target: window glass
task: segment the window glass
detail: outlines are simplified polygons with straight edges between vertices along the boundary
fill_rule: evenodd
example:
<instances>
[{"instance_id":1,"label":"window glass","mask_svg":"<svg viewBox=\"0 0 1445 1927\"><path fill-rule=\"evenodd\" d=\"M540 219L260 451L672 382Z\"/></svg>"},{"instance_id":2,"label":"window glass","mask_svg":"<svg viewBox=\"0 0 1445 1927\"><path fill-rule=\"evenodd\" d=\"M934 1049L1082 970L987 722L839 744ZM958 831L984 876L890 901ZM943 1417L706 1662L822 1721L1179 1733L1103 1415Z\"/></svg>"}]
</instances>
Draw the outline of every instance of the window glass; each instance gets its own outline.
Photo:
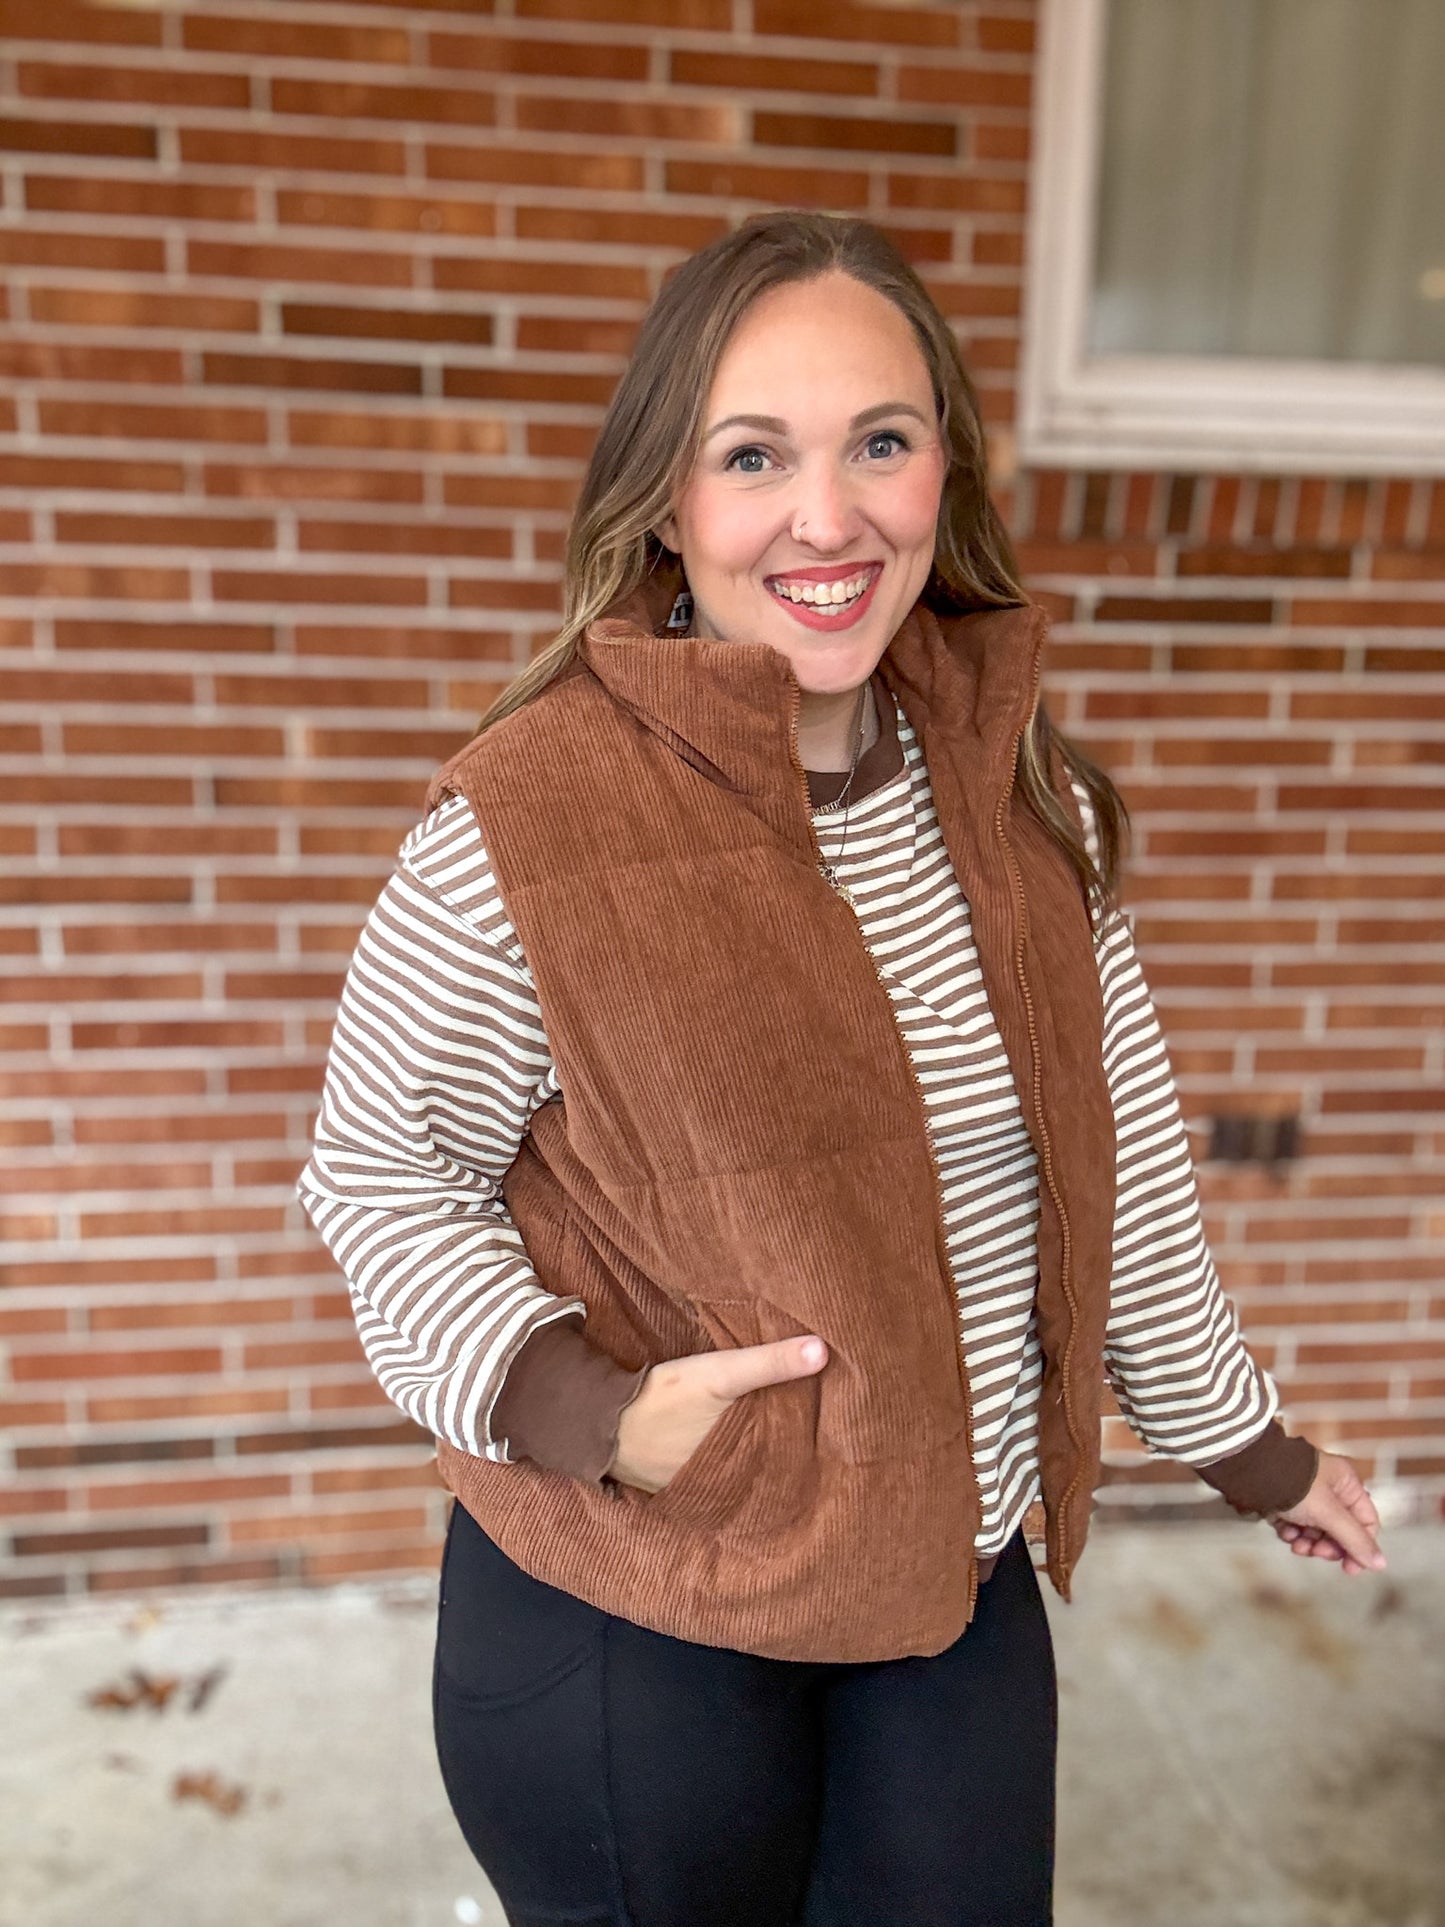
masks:
<instances>
[{"instance_id":1,"label":"window glass","mask_svg":"<svg viewBox=\"0 0 1445 1927\"><path fill-rule=\"evenodd\" d=\"M1241 356L1445 366L1445 0L1110 0L1106 30L1096 231L1086 330L1094 354Z\"/></svg>"}]
</instances>

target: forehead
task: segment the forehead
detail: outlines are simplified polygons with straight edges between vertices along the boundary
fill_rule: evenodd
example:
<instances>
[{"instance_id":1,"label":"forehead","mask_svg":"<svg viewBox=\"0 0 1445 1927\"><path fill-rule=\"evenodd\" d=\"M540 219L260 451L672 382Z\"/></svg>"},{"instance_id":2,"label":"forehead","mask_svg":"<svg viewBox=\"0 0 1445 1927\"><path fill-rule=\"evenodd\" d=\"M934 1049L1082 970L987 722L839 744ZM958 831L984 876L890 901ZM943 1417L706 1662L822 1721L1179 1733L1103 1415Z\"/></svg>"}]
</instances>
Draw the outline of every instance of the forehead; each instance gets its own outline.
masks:
<instances>
[{"instance_id":1,"label":"forehead","mask_svg":"<svg viewBox=\"0 0 1445 1927\"><path fill-rule=\"evenodd\" d=\"M911 322L888 297L842 273L834 272L814 280L775 287L757 298L740 318L719 360L707 406L710 419L740 411L773 414L792 420L808 414L837 412L847 418L875 403L898 399L931 410L933 391L931 372Z\"/></svg>"}]
</instances>

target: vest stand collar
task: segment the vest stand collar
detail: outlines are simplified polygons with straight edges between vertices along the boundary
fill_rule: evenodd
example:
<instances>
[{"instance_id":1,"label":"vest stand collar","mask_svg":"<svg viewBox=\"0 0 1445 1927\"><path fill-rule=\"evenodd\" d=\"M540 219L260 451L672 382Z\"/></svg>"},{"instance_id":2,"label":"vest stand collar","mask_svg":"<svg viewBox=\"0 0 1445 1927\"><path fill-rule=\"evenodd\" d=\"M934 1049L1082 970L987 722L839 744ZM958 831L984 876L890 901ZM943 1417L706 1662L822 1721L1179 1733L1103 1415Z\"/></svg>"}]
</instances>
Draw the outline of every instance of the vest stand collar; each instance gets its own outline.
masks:
<instances>
[{"instance_id":1,"label":"vest stand collar","mask_svg":"<svg viewBox=\"0 0 1445 1927\"><path fill-rule=\"evenodd\" d=\"M769 644L669 635L664 628L682 579L676 564L657 572L607 614L590 624L578 644L578 656L618 702L686 759L729 787L760 796L797 783L788 734L800 687L789 659ZM1004 776L1015 736L1031 715L1048 625L1048 614L1038 605L987 608L938 617L919 600L905 618L880 659L879 670L920 739L942 737L973 767Z\"/></svg>"}]
</instances>

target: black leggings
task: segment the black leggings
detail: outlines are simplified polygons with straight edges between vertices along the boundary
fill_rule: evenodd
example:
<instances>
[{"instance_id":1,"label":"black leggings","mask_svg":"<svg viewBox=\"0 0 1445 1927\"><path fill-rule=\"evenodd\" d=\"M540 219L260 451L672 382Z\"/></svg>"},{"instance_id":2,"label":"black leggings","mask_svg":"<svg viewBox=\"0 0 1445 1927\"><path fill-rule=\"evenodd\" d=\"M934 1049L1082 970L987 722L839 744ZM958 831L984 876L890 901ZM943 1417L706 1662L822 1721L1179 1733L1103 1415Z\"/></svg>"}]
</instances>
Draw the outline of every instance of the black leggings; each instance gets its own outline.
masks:
<instances>
[{"instance_id":1,"label":"black leggings","mask_svg":"<svg viewBox=\"0 0 1445 1927\"><path fill-rule=\"evenodd\" d=\"M441 1573L433 1704L436 1745L445 1789L465 1839L518 1927L1035 1927L1051 1922L1057 1701L1052 1643L1037 1577L1021 1531L1009 1541L962 1637L942 1653L866 1664L778 1660L679 1640L602 1611L521 1571L457 1502L449 1523Z\"/></svg>"}]
</instances>

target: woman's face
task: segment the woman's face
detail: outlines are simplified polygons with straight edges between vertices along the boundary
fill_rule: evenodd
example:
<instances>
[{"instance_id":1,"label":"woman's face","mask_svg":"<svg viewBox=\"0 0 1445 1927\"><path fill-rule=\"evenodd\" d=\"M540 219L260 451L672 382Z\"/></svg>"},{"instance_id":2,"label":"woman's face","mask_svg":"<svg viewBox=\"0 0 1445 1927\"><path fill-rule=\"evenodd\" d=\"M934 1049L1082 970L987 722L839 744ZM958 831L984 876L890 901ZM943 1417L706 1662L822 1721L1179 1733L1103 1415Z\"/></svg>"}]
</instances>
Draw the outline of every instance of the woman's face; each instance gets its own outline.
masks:
<instances>
[{"instance_id":1,"label":"woman's face","mask_svg":"<svg viewBox=\"0 0 1445 1927\"><path fill-rule=\"evenodd\" d=\"M929 369L911 325L891 300L837 270L811 281L771 288L747 309L724 349L706 405L701 450L681 497L657 533L682 559L695 604L694 633L733 640L765 641L790 658L802 690L821 693L854 689L870 674L929 577L946 463Z\"/></svg>"}]
</instances>

